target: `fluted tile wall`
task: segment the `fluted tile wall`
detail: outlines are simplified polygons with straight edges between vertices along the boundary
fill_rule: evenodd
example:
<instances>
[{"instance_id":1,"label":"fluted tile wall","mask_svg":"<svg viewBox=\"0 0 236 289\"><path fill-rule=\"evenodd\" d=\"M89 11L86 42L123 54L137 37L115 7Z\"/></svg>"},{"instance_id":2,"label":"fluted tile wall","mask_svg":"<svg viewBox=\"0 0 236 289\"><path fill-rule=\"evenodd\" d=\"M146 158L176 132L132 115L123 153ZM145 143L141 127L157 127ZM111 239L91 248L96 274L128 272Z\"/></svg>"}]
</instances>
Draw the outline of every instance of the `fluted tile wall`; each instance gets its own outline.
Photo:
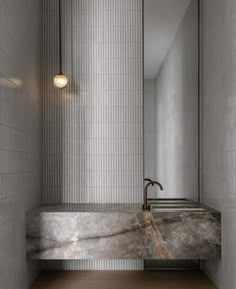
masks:
<instances>
[{"instance_id":1,"label":"fluted tile wall","mask_svg":"<svg viewBox=\"0 0 236 289\"><path fill-rule=\"evenodd\" d=\"M58 72L58 29L57 15L58 1L52 0L44 0L44 143L44 202L142 202L143 164L143 101L142 28L142 0L68 0L63 2L63 52L64 71L69 76L70 84L65 90L59 91L53 88L52 81L52 76Z\"/></svg>"},{"instance_id":2,"label":"fluted tile wall","mask_svg":"<svg viewBox=\"0 0 236 289\"><path fill-rule=\"evenodd\" d=\"M138 260L95 260L97 261L89 260L79 260L81 261L73 260L68 260L66 261L42 261L42 268L45 270L53 270L51 271L58 270L111 270L143 270L143 262Z\"/></svg>"},{"instance_id":3,"label":"fluted tile wall","mask_svg":"<svg viewBox=\"0 0 236 289\"><path fill-rule=\"evenodd\" d=\"M142 24L142 0L63 0L63 9L63 70L69 77L70 83L66 89L59 91L53 88L52 81L53 75L58 72L58 17L57 19L58 0L44 0L44 164L43 199L45 203L66 202L119 202L123 203L134 202L142 202L143 172L143 91ZM128 268L141 268L143 263L135 262L135 266L130 266L131 261L86 261L63 264L65 268L89 269ZM51 266L55 268L61 265L57 262L51 262Z\"/></svg>"},{"instance_id":4,"label":"fluted tile wall","mask_svg":"<svg viewBox=\"0 0 236 289\"><path fill-rule=\"evenodd\" d=\"M29 288L30 284L39 271L39 266L35 263L26 262L25 234L25 211L40 204L42 189L42 96L41 92L42 34L42 0L0 0L0 7L0 289L24 289Z\"/></svg>"}]
</instances>

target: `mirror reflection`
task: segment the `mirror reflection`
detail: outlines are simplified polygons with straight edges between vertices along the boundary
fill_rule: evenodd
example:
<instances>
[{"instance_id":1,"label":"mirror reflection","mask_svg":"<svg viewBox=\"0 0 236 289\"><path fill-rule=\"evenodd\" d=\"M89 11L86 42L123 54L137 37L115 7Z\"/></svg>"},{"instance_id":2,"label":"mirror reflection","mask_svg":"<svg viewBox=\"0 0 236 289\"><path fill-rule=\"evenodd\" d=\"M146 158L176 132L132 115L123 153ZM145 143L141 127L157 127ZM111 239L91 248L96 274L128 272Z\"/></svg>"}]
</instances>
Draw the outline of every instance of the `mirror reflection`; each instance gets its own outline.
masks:
<instances>
[{"instance_id":1,"label":"mirror reflection","mask_svg":"<svg viewBox=\"0 0 236 289\"><path fill-rule=\"evenodd\" d=\"M148 187L148 198L190 198L198 201L198 0L144 0L144 130L145 178L159 182L163 187L162 192L157 185Z\"/></svg>"}]
</instances>

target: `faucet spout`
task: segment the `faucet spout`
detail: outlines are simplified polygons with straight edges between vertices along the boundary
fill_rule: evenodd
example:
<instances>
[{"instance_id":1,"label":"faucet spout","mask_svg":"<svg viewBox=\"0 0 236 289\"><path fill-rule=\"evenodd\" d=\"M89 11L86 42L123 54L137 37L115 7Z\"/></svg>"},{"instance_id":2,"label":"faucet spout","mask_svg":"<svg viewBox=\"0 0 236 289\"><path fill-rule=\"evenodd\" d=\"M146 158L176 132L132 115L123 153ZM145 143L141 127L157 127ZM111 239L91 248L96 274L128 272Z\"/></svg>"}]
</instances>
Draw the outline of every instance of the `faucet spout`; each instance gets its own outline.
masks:
<instances>
[{"instance_id":1,"label":"faucet spout","mask_svg":"<svg viewBox=\"0 0 236 289\"><path fill-rule=\"evenodd\" d=\"M161 191L162 189L163 191L163 187L159 182L155 181L151 181L149 182L148 182L144 189L144 199L143 210L150 210L150 205L147 204L147 190L150 185L154 186L154 184L158 185Z\"/></svg>"},{"instance_id":2,"label":"faucet spout","mask_svg":"<svg viewBox=\"0 0 236 289\"><path fill-rule=\"evenodd\" d=\"M152 185L156 184L157 185L159 186L160 190L163 190L163 186L158 182L156 181L152 181ZM150 183L150 185L151 185L151 184Z\"/></svg>"},{"instance_id":3,"label":"faucet spout","mask_svg":"<svg viewBox=\"0 0 236 289\"><path fill-rule=\"evenodd\" d=\"M152 180L148 178L145 178L144 181L152 182ZM154 187L154 184L153 185Z\"/></svg>"}]
</instances>

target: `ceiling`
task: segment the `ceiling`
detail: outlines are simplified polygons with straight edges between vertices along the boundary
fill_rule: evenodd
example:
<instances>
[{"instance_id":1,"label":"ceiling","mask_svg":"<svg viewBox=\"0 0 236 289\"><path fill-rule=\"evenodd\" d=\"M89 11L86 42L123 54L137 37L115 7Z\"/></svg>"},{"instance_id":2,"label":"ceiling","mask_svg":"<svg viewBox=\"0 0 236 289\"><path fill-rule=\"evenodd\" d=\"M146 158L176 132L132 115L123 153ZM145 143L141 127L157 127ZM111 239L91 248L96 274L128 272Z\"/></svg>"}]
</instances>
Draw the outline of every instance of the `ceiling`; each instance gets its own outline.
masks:
<instances>
[{"instance_id":1,"label":"ceiling","mask_svg":"<svg viewBox=\"0 0 236 289\"><path fill-rule=\"evenodd\" d=\"M144 0L144 79L154 79L156 76L167 53L174 39L179 26L180 25L189 5L192 0Z\"/></svg>"}]
</instances>

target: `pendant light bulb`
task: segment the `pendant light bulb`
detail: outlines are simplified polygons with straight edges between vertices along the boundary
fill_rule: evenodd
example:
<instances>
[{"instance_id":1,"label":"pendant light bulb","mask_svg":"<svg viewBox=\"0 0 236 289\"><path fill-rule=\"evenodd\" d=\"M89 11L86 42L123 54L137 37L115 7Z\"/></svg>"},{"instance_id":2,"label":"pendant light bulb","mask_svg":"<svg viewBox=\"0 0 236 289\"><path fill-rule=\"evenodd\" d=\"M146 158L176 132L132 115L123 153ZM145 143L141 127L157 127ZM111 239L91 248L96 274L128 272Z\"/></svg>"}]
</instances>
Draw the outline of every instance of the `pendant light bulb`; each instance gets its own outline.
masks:
<instances>
[{"instance_id":1,"label":"pendant light bulb","mask_svg":"<svg viewBox=\"0 0 236 289\"><path fill-rule=\"evenodd\" d=\"M68 79L64 74L60 73L60 74L55 75L53 80L54 86L60 89L62 89L66 87L68 83Z\"/></svg>"}]
</instances>

